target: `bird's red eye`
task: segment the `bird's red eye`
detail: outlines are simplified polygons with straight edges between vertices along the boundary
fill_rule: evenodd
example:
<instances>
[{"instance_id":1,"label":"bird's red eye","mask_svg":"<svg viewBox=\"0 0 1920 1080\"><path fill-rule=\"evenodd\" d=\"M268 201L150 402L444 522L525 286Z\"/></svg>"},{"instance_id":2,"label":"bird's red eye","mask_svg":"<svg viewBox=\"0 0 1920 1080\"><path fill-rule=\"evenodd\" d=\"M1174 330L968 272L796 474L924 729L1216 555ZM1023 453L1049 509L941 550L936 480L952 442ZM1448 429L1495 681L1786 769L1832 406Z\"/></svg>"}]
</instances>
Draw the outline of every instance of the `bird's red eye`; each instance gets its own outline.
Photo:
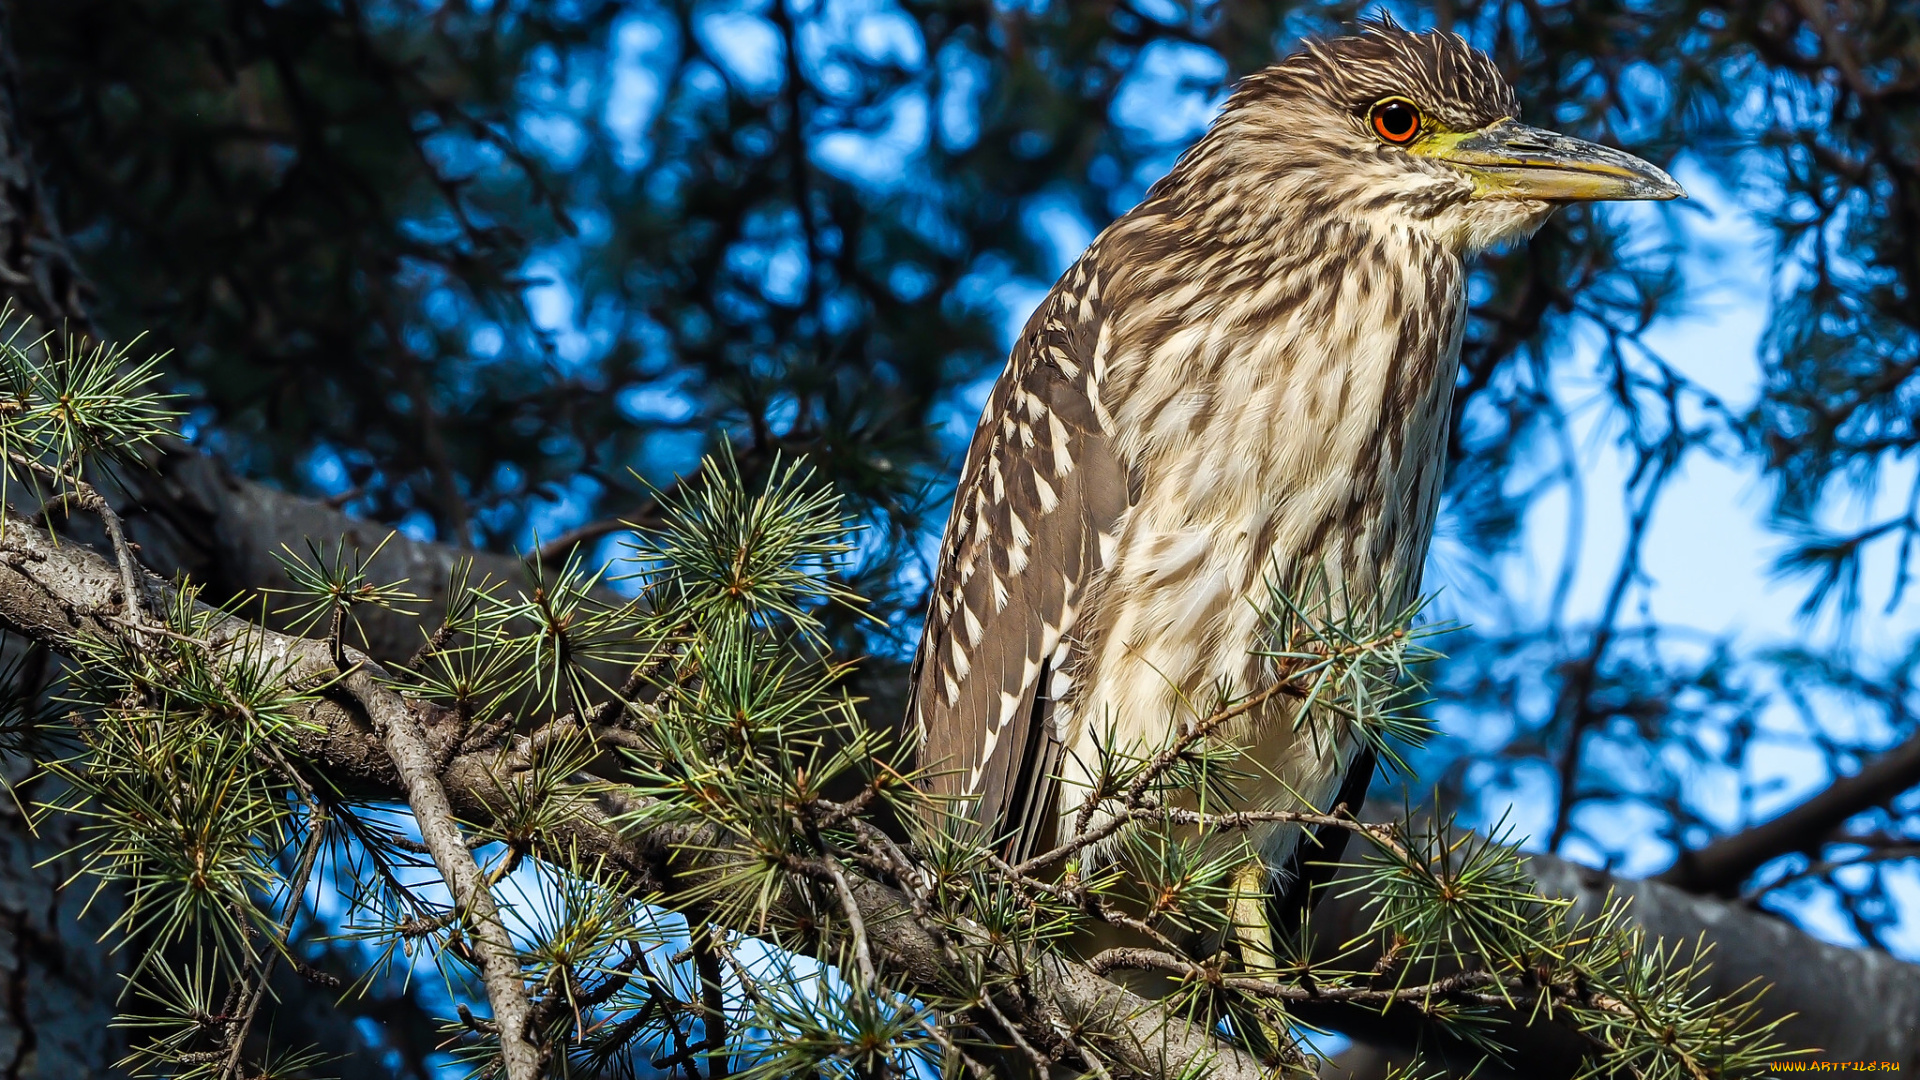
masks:
<instances>
[{"instance_id":1,"label":"bird's red eye","mask_svg":"<svg viewBox=\"0 0 1920 1080\"><path fill-rule=\"evenodd\" d=\"M1419 111L1409 102L1398 100L1389 100L1378 104L1372 109L1371 120L1375 132L1384 140L1401 146L1411 141L1420 133L1421 119Z\"/></svg>"}]
</instances>

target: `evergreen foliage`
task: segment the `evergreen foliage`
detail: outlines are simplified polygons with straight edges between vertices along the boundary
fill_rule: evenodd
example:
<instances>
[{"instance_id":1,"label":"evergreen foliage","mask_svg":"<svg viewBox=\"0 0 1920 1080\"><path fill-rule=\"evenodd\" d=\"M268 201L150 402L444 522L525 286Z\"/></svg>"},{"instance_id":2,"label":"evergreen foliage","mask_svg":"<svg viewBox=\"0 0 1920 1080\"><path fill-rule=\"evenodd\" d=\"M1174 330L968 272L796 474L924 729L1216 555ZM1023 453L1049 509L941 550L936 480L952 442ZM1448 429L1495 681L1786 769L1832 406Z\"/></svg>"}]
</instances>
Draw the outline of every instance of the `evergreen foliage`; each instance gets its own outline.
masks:
<instances>
[{"instance_id":1,"label":"evergreen foliage","mask_svg":"<svg viewBox=\"0 0 1920 1080\"><path fill-rule=\"evenodd\" d=\"M1241 1038L1282 1074L1311 1075L1314 1062L1300 1046L1251 1034L1290 1029L1297 1002L1411 1009L1499 1055L1498 1016L1564 1026L1588 1040L1591 1074L1688 1079L1758 1075L1780 1052L1751 1000L1719 1001L1697 990L1703 951L1642 940L1616 906L1585 920L1534 892L1511 848L1434 829L1362 824L1349 814L1239 807L1234 783L1256 767L1229 735L1255 699L1227 701L1161 746L1103 746L1092 798L1062 845L1015 865L922 793L898 745L861 719L821 631L826 608L862 605L839 576L853 547L841 503L803 463L775 462L767 480L749 488L729 461L709 459L699 476L662 500L663 524L632 552L639 597L613 602L579 558L525 586L471 583L409 663L386 670L342 639L354 606L403 604L410 597L357 556L293 557L291 604L325 667L301 666L281 636L141 574L100 633L75 638L64 710L41 735L76 749L44 761L65 792L38 812L79 815L84 873L127 897L112 934L135 957L120 1004L136 1075L216 1078L305 1076L326 1068L324 1048L284 1047L252 1027L275 966L307 969L295 927L348 897L344 934L360 967L348 997L390 969L437 970L454 1005L445 1043L483 1076L993 1076L1062 1063L1100 1074L1209 1075L1216 1050L1143 1070L1109 1023L1064 1017L1036 972L1070 962L1096 927L1135 941L1080 958L1091 973L1154 972L1166 981L1160 1001L1115 997L1108 1008ZM1298 699L1302 725L1343 725L1387 750L1428 730L1402 708L1429 650L1407 611L1323 595L1313 603L1275 596L1272 691ZM1370 846L1360 878L1374 923L1336 962L1314 961L1299 940L1269 969L1222 946L1246 829L1271 821L1353 831ZM0 364L25 391L0 419L17 478L51 477L67 492L156 430L166 406L139 365L108 400L50 418L39 388L81 385L112 350L4 347ZM356 701L382 737L406 798L357 795L313 750L331 736L306 707L332 694ZM603 805L615 833L660 847L675 872L649 889L569 832ZM481 762L488 813L456 821L442 783L456 755ZM937 978L919 977L881 921L904 921L938 948Z\"/></svg>"}]
</instances>

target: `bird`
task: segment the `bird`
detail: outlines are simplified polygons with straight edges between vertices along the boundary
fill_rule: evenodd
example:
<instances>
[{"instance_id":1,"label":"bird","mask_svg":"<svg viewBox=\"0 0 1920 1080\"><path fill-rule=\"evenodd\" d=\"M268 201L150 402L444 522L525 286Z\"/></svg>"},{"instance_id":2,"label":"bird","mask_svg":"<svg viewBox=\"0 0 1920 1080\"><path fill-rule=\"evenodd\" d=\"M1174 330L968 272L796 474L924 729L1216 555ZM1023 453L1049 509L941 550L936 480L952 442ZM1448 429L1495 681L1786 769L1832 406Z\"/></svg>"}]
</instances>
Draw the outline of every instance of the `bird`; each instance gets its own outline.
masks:
<instances>
[{"instance_id":1,"label":"bird","mask_svg":"<svg viewBox=\"0 0 1920 1080\"><path fill-rule=\"evenodd\" d=\"M1561 205L1604 200L1669 200L1686 194L1662 168L1619 150L1522 124L1515 93L1492 59L1453 32L1412 30L1379 18L1344 36L1317 38L1235 85L1209 128L1135 206L1103 229L1030 315L990 393L971 441L931 580L927 616L910 677L908 726L929 791L983 828L1015 864L1104 817L1088 803L1102 746L1162 747L1205 717L1211 701L1255 700L1274 678L1262 610L1270 589L1295 590L1316 576L1329 597L1377 597L1391 610L1415 599L1441 496L1449 420L1467 314L1468 263L1477 254L1526 239ZM1293 699L1271 693L1231 727L1257 775L1235 789L1244 809L1359 809L1375 763L1358 732L1295 726ZM1253 831L1234 894L1298 902L1306 842L1298 825L1268 824ZM1271 957L1273 927L1236 913L1232 924L1256 957Z\"/></svg>"}]
</instances>

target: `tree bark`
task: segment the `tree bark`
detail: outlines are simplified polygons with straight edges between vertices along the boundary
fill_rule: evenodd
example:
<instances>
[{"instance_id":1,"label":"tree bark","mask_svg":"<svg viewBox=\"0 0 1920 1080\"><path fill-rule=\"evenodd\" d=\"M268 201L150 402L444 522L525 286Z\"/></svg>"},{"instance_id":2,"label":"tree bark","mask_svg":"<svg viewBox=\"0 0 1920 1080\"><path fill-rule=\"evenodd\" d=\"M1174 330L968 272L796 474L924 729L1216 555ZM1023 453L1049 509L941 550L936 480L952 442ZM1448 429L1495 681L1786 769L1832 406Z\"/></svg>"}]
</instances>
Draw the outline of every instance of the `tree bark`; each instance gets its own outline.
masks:
<instances>
[{"instance_id":1,"label":"tree bark","mask_svg":"<svg viewBox=\"0 0 1920 1080\"><path fill-rule=\"evenodd\" d=\"M308 541L330 547L342 542L369 553L388 535L388 529L350 516L324 502L294 495L235 475L220 462L181 444L152 460L150 471L126 472L119 478L122 495L115 500L146 565L166 576L181 574L205 587L208 599L220 601L293 586L273 554L287 549L305 559ZM527 579L526 563L513 555L456 549L450 545L418 541L395 535L372 566L373 576L384 581L407 579L407 587L426 601L412 615L378 608L356 612L366 652L383 661L408 658L422 645L421 626L437 626L443 615L453 567L460 558L472 559L474 584L486 577L517 583ZM269 594L267 624L286 627L272 616L272 598Z\"/></svg>"},{"instance_id":2,"label":"tree bark","mask_svg":"<svg viewBox=\"0 0 1920 1080\"><path fill-rule=\"evenodd\" d=\"M28 827L20 808L37 794L30 789L0 794L0 1076L19 1079L105 1076L124 1049L123 1041L108 1027L126 958L112 953L102 938L117 911L110 894L87 910L90 889L84 884L63 890L59 884L78 869L74 859L61 857L75 839L71 820L49 821L36 833ZM10 783L23 779L21 768L8 769Z\"/></svg>"},{"instance_id":3,"label":"tree bark","mask_svg":"<svg viewBox=\"0 0 1920 1080\"><path fill-rule=\"evenodd\" d=\"M1817 1050L1819 1060L1897 1062L1907 1074L1920 1067L1920 968L1880 951L1848 948L1820 941L1777 918L1731 901L1691 894L1657 880L1629 880L1543 853L1529 856L1529 872L1545 896L1572 899L1574 918L1598 913L1613 894L1630 901L1629 916L1653 938L1688 946L1702 938L1714 948L1705 989L1717 996L1731 996L1755 980L1770 987L1761 1001L1766 1018L1785 1017L1778 1039L1790 1048ZM1313 916L1317 951L1328 953L1365 931L1370 921L1363 895L1344 895L1351 872L1333 882ZM1431 1033L1410 1016L1356 1016L1329 1011L1313 1017L1355 1034L1390 1057ZM1575 1070L1577 1047L1545 1032L1508 1031L1501 1035L1527 1064L1520 1074L1530 1077L1571 1076ZM1463 1074L1478 1056L1445 1043L1460 1056L1446 1063Z\"/></svg>"}]
</instances>

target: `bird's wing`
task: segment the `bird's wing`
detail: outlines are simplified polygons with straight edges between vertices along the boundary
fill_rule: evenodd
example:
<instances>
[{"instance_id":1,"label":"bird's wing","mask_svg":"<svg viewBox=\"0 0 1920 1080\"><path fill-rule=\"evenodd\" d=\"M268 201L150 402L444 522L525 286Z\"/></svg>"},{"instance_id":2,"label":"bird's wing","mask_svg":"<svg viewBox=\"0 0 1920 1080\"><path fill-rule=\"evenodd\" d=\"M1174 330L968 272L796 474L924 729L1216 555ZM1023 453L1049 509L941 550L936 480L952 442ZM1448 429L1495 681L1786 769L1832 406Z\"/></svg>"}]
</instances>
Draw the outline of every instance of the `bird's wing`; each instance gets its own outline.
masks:
<instances>
[{"instance_id":1,"label":"bird's wing","mask_svg":"<svg viewBox=\"0 0 1920 1080\"><path fill-rule=\"evenodd\" d=\"M942 548L913 677L911 715L920 736L921 764L933 772L930 788L939 796L978 798L970 814L1010 842L1009 853L1019 857L1046 842L1062 746L1049 718L1077 617L1119 517L1131 502L1127 475L1098 418L1096 368L1100 360L1096 298L1064 282L1029 322L991 395L973 439Z\"/></svg>"}]
</instances>

